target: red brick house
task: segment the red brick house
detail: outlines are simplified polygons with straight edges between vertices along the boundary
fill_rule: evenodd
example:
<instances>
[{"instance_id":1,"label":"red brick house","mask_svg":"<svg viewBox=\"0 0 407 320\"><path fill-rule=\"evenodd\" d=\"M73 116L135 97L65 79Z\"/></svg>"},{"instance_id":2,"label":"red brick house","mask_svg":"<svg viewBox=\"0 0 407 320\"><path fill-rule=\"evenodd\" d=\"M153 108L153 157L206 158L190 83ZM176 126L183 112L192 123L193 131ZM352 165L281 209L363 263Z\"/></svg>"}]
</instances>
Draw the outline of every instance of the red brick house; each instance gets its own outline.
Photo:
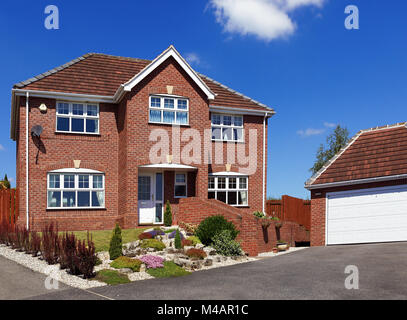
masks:
<instances>
[{"instance_id":1,"label":"red brick house","mask_svg":"<svg viewBox=\"0 0 407 320\"><path fill-rule=\"evenodd\" d=\"M343 244L407 241L407 123L401 123L396 125L374 128L360 131L341 151L307 182L305 187L311 191L311 245L316 246Z\"/></svg>"},{"instance_id":2,"label":"red brick house","mask_svg":"<svg viewBox=\"0 0 407 320\"><path fill-rule=\"evenodd\" d=\"M19 191L19 223L37 230L50 221L57 222L61 230L111 229L117 221L125 228L163 223L163 211L167 199L171 204L175 219L191 220L192 209L202 212L202 207L214 212L233 212L236 216L249 214L257 210L264 211L266 188L267 120L274 114L274 110L194 71L172 45L152 61L99 54L87 54L50 71L15 85L12 90L11 138L17 142L16 167L17 187ZM201 142L191 146L194 135ZM216 202L216 210L210 204ZM196 202L203 201L199 207Z\"/></svg>"}]
</instances>

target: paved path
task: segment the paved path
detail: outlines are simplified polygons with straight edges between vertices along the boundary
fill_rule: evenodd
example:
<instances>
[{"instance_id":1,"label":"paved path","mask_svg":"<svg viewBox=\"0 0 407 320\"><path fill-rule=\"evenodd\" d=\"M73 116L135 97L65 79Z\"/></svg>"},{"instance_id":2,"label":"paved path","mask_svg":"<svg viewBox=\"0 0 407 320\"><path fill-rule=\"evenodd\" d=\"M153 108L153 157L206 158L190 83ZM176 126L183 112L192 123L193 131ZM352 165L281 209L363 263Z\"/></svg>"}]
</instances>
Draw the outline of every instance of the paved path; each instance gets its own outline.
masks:
<instances>
[{"instance_id":1,"label":"paved path","mask_svg":"<svg viewBox=\"0 0 407 320\"><path fill-rule=\"evenodd\" d=\"M407 299L407 243L381 244L326 247L315 247L272 258L264 258L263 260L227 267L197 272L187 276L176 278L145 280L118 286L97 288L78 294L77 290L64 290L35 297L37 299L79 299L88 298L93 299L100 298L121 299L145 299L149 300L162 299L182 300L187 299L226 299L230 300L239 299ZM344 272L346 265L356 265L359 270L359 290L347 290L344 285L345 279L348 275Z\"/></svg>"}]
</instances>

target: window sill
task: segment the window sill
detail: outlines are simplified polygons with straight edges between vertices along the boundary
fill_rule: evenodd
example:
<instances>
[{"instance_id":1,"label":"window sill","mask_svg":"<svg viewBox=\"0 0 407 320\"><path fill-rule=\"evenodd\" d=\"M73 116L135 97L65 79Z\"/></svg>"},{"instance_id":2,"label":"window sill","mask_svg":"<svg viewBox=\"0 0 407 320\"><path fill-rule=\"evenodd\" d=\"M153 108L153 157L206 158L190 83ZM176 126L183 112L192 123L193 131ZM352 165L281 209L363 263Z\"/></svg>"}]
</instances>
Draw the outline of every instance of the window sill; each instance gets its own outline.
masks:
<instances>
[{"instance_id":1,"label":"window sill","mask_svg":"<svg viewBox=\"0 0 407 320\"><path fill-rule=\"evenodd\" d=\"M246 142L242 141L227 140L215 139L211 139L212 142L217 142L230 143L243 144Z\"/></svg>"},{"instance_id":2,"label":"window sill","mask_svg":"<svg viewBox=\"0 0 407 320\"><path fill-rule=\"evenodd\" d=\"M106 210L106 207L68 207L58 208L48 207L47 206L46 211L57 211L72 210L81 211L85 210L87 211L94 210L98 210L98 211L102 210Z\"/></svg>"},{"instance_id":3,"label":"window sill","mask_svg":"<svg viewBox=\"0 0 407 320\"><path fill-rule=\"evenodd\" d=\"M61 135L59 134L75 135L79 135L84 136L82 135L89 136L99 136L100 138L101 134L99 133L91 133L79 132L75 132L59 131L55 131L55 134Z\"/></svg>"},{"instance_id":4,"label":"window sill","mask_svg":"<svg viewBox=\"0 0 407 320\"><path fill-rule=\"evenodd\" d=\"M157 125L172 126L189 127L190 127L190 124L182 124L170 123L154 122L149 121L148 124L153 125Z\"/></svg>"}]
</instances>

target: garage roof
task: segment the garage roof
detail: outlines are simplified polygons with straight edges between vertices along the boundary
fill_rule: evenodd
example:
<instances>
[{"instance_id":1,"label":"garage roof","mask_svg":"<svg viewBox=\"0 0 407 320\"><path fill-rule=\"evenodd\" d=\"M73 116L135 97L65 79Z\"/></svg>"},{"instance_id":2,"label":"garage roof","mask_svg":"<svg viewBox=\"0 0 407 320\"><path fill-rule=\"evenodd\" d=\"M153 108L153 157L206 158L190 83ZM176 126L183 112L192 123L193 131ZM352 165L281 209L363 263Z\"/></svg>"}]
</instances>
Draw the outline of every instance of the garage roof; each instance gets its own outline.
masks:
<instances>
[{"instance_id":1,"label":"garage roof","mask_svg":"<svg viewBox=\"0 0 407 320\"><path fill-rule=\"evenodd\" d=\"M309 189L339 185L363 183L373 181L379 181L390 180L407 177L407 122L389 126L372 128L358 132L342 150L333 158L317 173L305 183L305 187Z\"/></svg>"}]
</instances>

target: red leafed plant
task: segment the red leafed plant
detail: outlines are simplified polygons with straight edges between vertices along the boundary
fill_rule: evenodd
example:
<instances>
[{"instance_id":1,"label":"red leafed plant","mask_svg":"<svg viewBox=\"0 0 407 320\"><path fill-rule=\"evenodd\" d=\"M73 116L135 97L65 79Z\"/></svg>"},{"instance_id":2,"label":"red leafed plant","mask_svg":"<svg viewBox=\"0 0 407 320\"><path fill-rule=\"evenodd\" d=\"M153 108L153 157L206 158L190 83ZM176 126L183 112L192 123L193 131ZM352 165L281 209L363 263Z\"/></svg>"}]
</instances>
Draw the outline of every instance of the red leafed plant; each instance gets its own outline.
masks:
<instances>
[{"instance_id":1,"label":"red leafed plant","mask_svg":"<svg viewBox=\"0 0 407 320\"><path fill-rule=\"evenodd\" d=\"M181 240L182 246L182 247L187 246L192 246L193 244L191 240L183 239Z\"/></svg>"},{"instance_id":2,"label":"red leafed plant","mask_svg":"<svg viewBox=\"0 0 407 320\"><path fill-rule=\"evenodd\" d=\"M138 236L139 240L151 239L153 238L152 234L145 232L143 233L142 233Z\"/></svg>"},{"instance_id":3,"label":"red leafed plant","mask_svg":"<svg viewBox=\"0 0 407 320\"><path fill-rule=\"evenodd\" d=\"M201 249L192 248L188 250L187 249L186 255L191 258L203 259L208 255Z\"/></svg>"},{"instance_id":4,"label":"red leafed plant","mask_svg":"<svg viewBox=\"0 0 407 320\"><path fill-rule=\"evenodd\" d=\"M30 243L30 251L29 253L34 257L36 257L41 250L41 238L37 232L31 232Z\"/></svg>"},{"instance_id":5,"label":"red leafed plant","mask_svg":"<svg viewBox=\"0 0 407 320\"><path fill-rule=\"evenodd\" d=\"M48 264L52 265L57 263L60 251L60 243L58 235L58 231L56 227L55 229L53 223L43 228L42 235L42 240L41 253L43 258Z\"/></svg>"},{"instance_id":6,"label":"red leafed plant","mask_svg":"<svg viewBox=\"0 0 407 320\"><path fill-rule=\"evenodd\" d=\"M97 259L95 252L96 252L94 244L88 233L87 236L87 241L83 240L84 241L78 240L77 250L78 266L80 273L84 275L84 278L91 278L94 274L93 270L96 264Z\"/></svg>"}]
</instances>

